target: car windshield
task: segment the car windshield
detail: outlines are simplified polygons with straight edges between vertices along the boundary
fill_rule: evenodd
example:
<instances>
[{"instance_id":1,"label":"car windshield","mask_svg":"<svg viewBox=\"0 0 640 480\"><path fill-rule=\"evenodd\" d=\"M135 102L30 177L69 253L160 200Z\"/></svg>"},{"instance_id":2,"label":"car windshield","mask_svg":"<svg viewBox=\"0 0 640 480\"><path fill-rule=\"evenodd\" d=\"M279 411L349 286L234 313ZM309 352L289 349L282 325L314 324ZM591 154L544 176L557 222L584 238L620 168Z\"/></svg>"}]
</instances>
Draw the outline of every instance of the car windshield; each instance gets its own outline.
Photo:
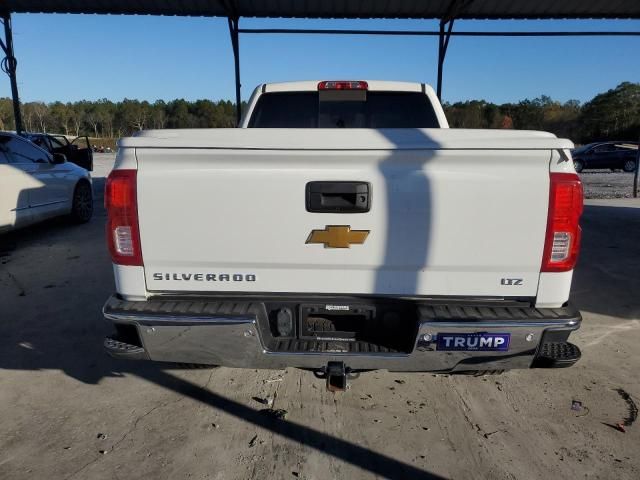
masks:
<instances>
[{"instance_id":1,"label":"car windshield","mask_svg":"<svg viewBox=\"0 0 640 480\"><path fill-rule=\"evenodd\" d=\"M282 92L262 94L255 107L249 123L249 128L438 128L439 124L433 107L425 94L418 92L369 92L361 90L348 91Z\"/></svg>"}]
</instances>

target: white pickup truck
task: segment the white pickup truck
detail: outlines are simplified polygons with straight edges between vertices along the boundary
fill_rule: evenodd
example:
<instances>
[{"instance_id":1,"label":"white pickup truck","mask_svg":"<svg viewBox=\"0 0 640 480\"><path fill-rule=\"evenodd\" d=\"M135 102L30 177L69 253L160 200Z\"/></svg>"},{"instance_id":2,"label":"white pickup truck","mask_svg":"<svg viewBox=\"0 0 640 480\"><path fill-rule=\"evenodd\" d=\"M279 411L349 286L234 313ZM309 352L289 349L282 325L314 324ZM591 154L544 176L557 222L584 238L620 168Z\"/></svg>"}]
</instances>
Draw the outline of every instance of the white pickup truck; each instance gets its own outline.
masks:
<instances>
[{"instance_id":1,"label":"white pickup truck","mask_svg":"<svg viewBox=\"0 0 640 480\"><path fill-rule=\"evenodd\" d=\"M580 358L580 350L566 340L580 325L581 315L567 302L579 247L582 188L570 157L571 142L548 133L528 131L450 129L433 89L423 84L374 81L317 81L260 85L253 94L239 129L153 130L120 140L116 163L106 185L107 239L114 267L117 291L104 306L104 316L114 324L116 333L104 343L113 356L171 362L257 368L301 367L326 377L330 389L342 389L350 372L376 369L397 371L476 372L517 368L570 366Z\"/></svg>"}]
</instances>

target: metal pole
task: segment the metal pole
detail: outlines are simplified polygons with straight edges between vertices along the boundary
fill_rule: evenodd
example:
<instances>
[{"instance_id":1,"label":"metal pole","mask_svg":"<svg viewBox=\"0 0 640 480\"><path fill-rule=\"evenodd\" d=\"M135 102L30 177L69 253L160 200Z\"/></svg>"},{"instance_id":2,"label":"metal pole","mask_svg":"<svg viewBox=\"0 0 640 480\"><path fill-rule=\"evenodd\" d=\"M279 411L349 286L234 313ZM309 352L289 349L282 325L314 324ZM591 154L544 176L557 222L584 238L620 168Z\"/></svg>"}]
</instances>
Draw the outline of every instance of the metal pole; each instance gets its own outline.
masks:
<instances>
[{"instance_id":1,"label":"metal pole","mask_svg":"<svg viewBox=\"0 0 640 480\"><path fill-rule=\"evenodd\" d=\"M5 42L2 46L6 56L2 62L2 68L9 77L10 79L16 132L20 135L23 131L23 127L22 123L16 75L17 61L14 55L11 20L10 13L7 12L2 14L4 26L5 38Z\"/></svg>"},{"instance_id":2,"label":"metal pole","mask_svg":"<svg viewBox=\"0 0 640 480\"><path fill-rule=\"evenodd\" d=\"M444 23L442 20L439 25L439 32L438 55L437 78L437 96L439 100L441 100L442 86L443 65L444 59Z\"/></svg>"},{"instance_id":3,"label":"metal pole","mask_svg":"<svg viewBox=\"0 0 640 480\"><path fill-rule=\"evenodd\" d=\"M236 101L236 115L237 125L240 126L241 117L242 113L241 96L240 68L239 61L239 38L238 27L239 17L228 17L228 23L234 57L235 77Z\"/></svg>"},{"instance_id":4,"label":"metal pole","mask_svg":"<svg viewBox=\"0 0 640 480\"><path fill-rule=\"evenodd\" d=\"M633 197L636 198L638 197L638 184L640 164L640 140L638 146L638 151L636 157L636 162L634 175L633 190Z\"/></svg>"},{"instance_id":5,"label":"metal pole","mask_svg":"<svg viewBox=\"0 0 640 480\"><path fill-rule=\"evenodd\" d=\"M301 34L324 35L366 35L397 36L438 36L441 34L437 31L399 30L375 30L353 29L305 29L271 28L266 29L256 28L238 28L239 33L248 34ZM451 36L482 37L594 37L607 36L611 37L640 36L640 31L574 31L570 32L564 31L529 31L525 32L511 31L490 32L484 31L459 31L450 33Z\"/></svg>"},{"instance_id":6,"label":"metal pole","mask_svg":"<svg viewBox=\"0 0 640 480\"><path fill-rule=\"evenodd\" d=\"M437 95L440 101L442 98L442 85L443 69L446 53L451 35L454 19L452 19L447 21L443 20L440 21L439 38L438 60L437 83Z\"/></svg>"}]
</instances>

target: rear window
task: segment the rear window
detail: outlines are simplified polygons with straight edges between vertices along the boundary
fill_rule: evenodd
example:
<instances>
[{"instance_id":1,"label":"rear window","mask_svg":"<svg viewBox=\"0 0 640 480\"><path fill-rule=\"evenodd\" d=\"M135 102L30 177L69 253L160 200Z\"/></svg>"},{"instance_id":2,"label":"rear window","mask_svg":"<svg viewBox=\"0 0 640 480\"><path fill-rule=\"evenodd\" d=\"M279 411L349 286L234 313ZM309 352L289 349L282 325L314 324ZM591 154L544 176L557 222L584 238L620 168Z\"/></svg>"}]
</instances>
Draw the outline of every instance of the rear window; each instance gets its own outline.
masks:
<instances>
[{"instance_id":1,"label":"rear window","mask_svg":"<svg viewBox=\"0 0 640 480\"><path fill-rule=\"evenodd\" d=\"M439 128L435 112L427 96L418 92L373 92L359 91L355 96L353 91L324 91L322 92L283 92L265 93L259 98L249 122L249 128Z\"/></svg>"}]
</instances>

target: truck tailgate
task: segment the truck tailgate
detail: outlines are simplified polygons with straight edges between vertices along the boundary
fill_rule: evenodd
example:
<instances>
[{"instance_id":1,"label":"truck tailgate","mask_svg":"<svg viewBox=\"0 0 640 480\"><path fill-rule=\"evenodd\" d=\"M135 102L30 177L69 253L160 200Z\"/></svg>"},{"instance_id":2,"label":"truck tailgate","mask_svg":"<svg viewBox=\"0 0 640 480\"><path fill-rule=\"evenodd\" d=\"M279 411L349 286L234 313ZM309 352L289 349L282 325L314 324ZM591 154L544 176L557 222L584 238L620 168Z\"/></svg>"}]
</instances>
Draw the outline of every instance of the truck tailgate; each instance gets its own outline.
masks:
<instances>
[{"instance_id":1,"label":"truck tailgate","mask_svg":"<svg viewBox=\"0 0 640 480\"><path fill-rule=\"evenodd\" d=\"M147 290L161 292L256 292L419 295L423 296L536 297L547 219L550 150L472 149L323 150L281 149L151 148L137 148L139 220ZM346 181L369 183L370 210L363 213L308 212L306 206L306 184L319 181ZM332 248L333 244L307 243L313 230L328 231L331 226L367 232L362 244L353 236L350 248Z\"/></svg>"}]
</instances>

